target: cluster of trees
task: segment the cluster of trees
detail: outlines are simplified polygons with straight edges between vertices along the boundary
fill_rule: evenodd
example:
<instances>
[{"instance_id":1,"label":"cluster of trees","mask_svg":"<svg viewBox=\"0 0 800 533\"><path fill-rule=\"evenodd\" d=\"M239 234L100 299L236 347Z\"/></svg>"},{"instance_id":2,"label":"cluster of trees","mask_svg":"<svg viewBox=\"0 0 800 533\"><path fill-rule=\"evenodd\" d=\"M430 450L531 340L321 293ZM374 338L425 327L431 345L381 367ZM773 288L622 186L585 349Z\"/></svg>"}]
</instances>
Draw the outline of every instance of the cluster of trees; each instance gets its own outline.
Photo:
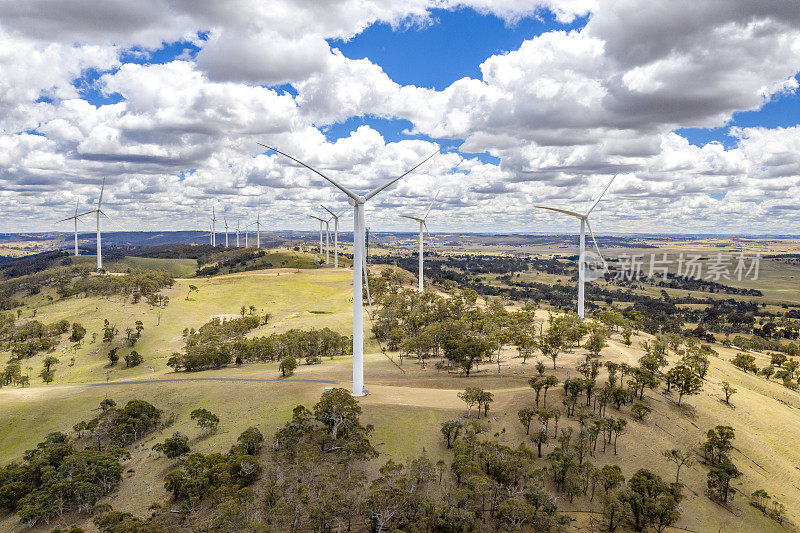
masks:
<instances>
[{"instance_id":1,"label":"cluster of trees","mask_svg":"<svg viewBox=\"0 0 800 533\"><path fill-rule=\"evenodd\" d=\"M263 249L245 248L230 249L220 253L198 259L199 267L196 272L196 276L210 276L222 273L231 273L289 266L290 257L285 254L269 252ZM262 247L275 247L277 243L266 243L262 242ZM200 263L201 259L205 261L213 262L213 264ZM299 266L295 260L291 266Z\"/></svg>"},{"instance_id":2,"label":"cluster of trees","mask_svg":"<svg viewBox=\"0 0 800 533\"><path fill-rule=\"evenodd\" d=\"M70 322L65 320L49 324L45 324L36 319L17 321L11 314L0 314L0 351L10 351L14 360L19 360L31 357L39 353L51 351L59 344L61 336L70 330Z\"/></svg>"},{"instance_id":3,"label":"cluster of trees","mask_svg":"<svg viewBox=\"0 0 800 533\"><path fill-rule=\"evenodd\" d=\"M800 363L797 359L788 357L782 353L772 353L770 364L759 369L754 355L746 353L739 352L730 362L745 372L750 372L754 374L763 376L768 380L773 376L782 382L784 386L793 390L800 390Z\"/></svg>"},{"instance_id":4,"label":"cluster of trees","mask_svg":"<svg viewBox=\"0 0 800 533\"><path fill-rule=\"evenodd\" d=\"M320 363L322 358L349 354L352 350L352 337L341 335L327 328L320 330L291 330L283 333L245 339L244 334L262 324L262 316L246 316L241 318L220 321L215 319L201 327L197 332L187 332L185 347L185 353L174 353L166 363L177 371L183 370L194 371L210 368L218 368L232 363L241 364L250 361L288 361L291 356L295 361L303 359L309 364Z\"/></svg>"},{"instance_id":5,"label":"cluster of trees","mask_svg":"<svg viewBox=\"0 0 800 533\"><path fill-rule=\"evenodd\" d=\"M742 475L730 457L730 452L734 449L733 442L735 435L733 427L720 425L707 431L707 440L700 445L700 450L704 461L710 468L707 481L709 495L725 504L733 497L735 491L731 485L732 481Z\"/></svg>"},{"instance_id":6,"label":"cluster of trees","mask_svg":"<svg viewBox=\"0 0 800 533\"><path fill-rule=\"evenodd\" d=\"M785 506L776 499L773 499L764 489L759 489L750 494L750 504L761 511L767 516L777 521L782 525L785 518Z\"/></svg>"},{"instance_id":7,"label":"cluster of trees","mask_svg":"<svg viewBox=\"0 0 800 533\"><path fill-rule=\"evenodd\" d=\"M14 361L10 361L0 375L0 387L13 384L25 387L30 383L30 376L23 373L20 362Z\"/></svg>"},{"instance_id":8,"label":"cluster of trees","mask_svg":"<svg viewBox=\"0 0 800 533\"><path fill-rule=\"evenodd\" d=\"M49 524L51 520L72 511L88 513L94 510L97 499L110 491L121 481L123 470L120 460L128 455L124 448L139 439L158 422L161 412L148 403L140 400L130 400L123 409L115 409L113 400L106 399L101 405L102 414L88 423L82 422L76 425L77 439L71 440L67 435L58 432L49 434L35 449L25 452L22 461L12 463L0 469L0 508L10 512L16 512L22 522L31 528L42 520ZM91 446L81 437L87 431L97 438L98 447Z\"/></svg>"},{"instance_id":9,"label":"cluster of trees","mask_svg":"<svg viewBox=\"0 0 800 533\"><path fill-rule=\"evenodd\" d=\"M100 402L100 412L97 416L86 421L77 422L73 427L78 439L85 439L87 443L92 442L99 451L130 445L158 427L163 412L147 401L134 399L127 402L123 408L117 408L114 399L106 398Z\"/></svg>"},{"instance_id":10,"label":"cluster of trees","mask_svg":"<svg viewBox=\"0 0 800 533\"><path fill-rule=\"evenodd\" d=\"M165 287L172 287L174 283L174 278L169 272L161 270L133 270L125 274L117 276L94 276L79 278L68 284L61 284L58 289L60 296L65 297L78 294L91 295L131 295L137 300L143 296L148 297L158 292Z\"/></svg>"}]
</instances>

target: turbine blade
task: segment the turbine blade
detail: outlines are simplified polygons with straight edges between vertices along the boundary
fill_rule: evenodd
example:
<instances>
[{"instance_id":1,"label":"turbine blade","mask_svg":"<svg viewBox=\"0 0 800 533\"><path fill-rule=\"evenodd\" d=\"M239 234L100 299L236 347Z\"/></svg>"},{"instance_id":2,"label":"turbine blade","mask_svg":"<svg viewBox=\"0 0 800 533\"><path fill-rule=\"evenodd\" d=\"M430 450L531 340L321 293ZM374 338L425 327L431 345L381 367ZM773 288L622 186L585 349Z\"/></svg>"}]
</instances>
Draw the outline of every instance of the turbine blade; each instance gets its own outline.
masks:
<instances>
[{"instance_id":1,"label":"turbine blade","mask_svg":"<svg viewBox=\"0 0 800 533\"><path fill-rule=\"evenodd\" d=\"M595 207L611 185L618 174L615 174L592 205L587 212L586 215L590 214Z\"/></svg>"},{"instance_id":2,"label":"turbine blade","mask_svg":"<svg viewBox=\"0 0 800 533\"><path fill-rule=\"evenodd\" d=\"M590 224L588 219L586 219L586 223L590 233L595 249L599 256L603 265L605 271L607 272L608 268L606 263L601 253Z\"/></svg>"},{"instance_id":3,"label":"turbine blade","mask_svg":"<svg viewBox=\"0 0 800 533\"><path fill-rule=\"evenodd\" d=\"M104 176L101 187L101 192L99 197L98 206L98 211L101 207L102 199L104 190L105 178Z\"/></svg>"},{"instance_id":4,"label":"turbine blade","mask_svg":"<svg viewBox=\"0 0 800 533\"><path fill-rule=\"evenodd\" d=\"M321 218L314 215L308 215L309 217L317 220L321 222L325 222L325 220Z\"/></svg>"},{"instance_id":5,"label":"turbine blade","mask_svg":"<svg viewBox=\"0 0 800 533\"><path fill-rule=\"evenodd\" d=\"M291 156L274 148L260 143L256 143L292 160L315 173L339 189L355 201L359 201L359 197L351 191L307 164Z\"/></svg>"},{"instance_id":6,"label":"turbine blade","mask_svg":"<svg viewBox=\"0 0 800 533\"><path fill-rule=\"evenodd\" d=\"M69 220L71 220L77 218L78 218L77 215L76 216L68 217L66 218L55 222L56 224L59 223Z\"/></svg>"},{"instance_id":7,"label":"turbine blade","mask_svg":"<svg viewBox=\"0 0 800 533\"><path fill-rule=\"evenodd\" d=\"M370 319L374 319L374 315L371 302L371 298L369 288L367 266L365 254L362 258L362 267L363 275L365 283L366 290L370 311Z\"/></svg>"},{"instance_id":8,"label":"turbine blade","mask_svg":"<svg viewBox=\"0 0 800 533\"><path fill-rule=\"evenodd\" d=\"M433 153L399 176L393 179L387 183L380 187L365 195L364 199L368 200L376 195L396 182L407 175L415 170L430 159L435 155L439 153L438 149L437 151Z\"/></svg>"},{"instance_id":9,"label":"turbine blade","mask_svg":"<svg viewBox=\"0 0 800 533\"><path fill-rule=\"evenodd\" d=\"M419 218L406 215L398 215L401 217L410 219L415 221L424 223L424 219L421 219Z\"/></svg>"},{"instance_id":10,"label":"turbine blade","mask_svg":"<svg viewBox=\"0 0 800 533\"><path fill-rule=\"evenodd\" d=\"M438 251L438 249L435 244L434 240L431 235L428 229L426 221L422 221L422 223L427 234L430 243L433 248Z\"/></svg>"},{"instance_id":11,"label":"turbine blade","mask_svg":"<svg viewBox=\"0 0 800 533\"><path fill-rule=\"evenodd\" d=\"M327 212L335 219L339 217L331 211L331 210L324 206L320 206Z\"/></svg>"},{"instance_id":12,"label":"turbine blade","mask_svg":"<svg viewBox=\"0 0 800 533\"><path fill-rule=\"evenodd\" d=\"M101 210L99 210L100 213L107 218L113 223L118 226L118 227L124 231L128 231L125 228L115 221L109 216L104 212Z\"/></svg>"},{"instance_id":13,"label":"turbine blade","mask_svg":"<svg viewBox=\"0 0 800 533\"><path fill-rule=\"evenodd\" d=\"M536 205L535 208L538 208L558 212L579 218L580 219L585 218L585 215L575 212L552 207L540 206Z\"/></svg>"},{"instance_id":14,"label":"turbine blade","mask_svg":"<svg viewBox=\"0 0 800 533\"><path fill-rule=\"evenodd\" d=\"M440 189L439 189L434 197L434 198L427 209L424 216L422 218L426 220L429 213L431 209L439 195L440 191Z\"/></svg>"}]
</instances>

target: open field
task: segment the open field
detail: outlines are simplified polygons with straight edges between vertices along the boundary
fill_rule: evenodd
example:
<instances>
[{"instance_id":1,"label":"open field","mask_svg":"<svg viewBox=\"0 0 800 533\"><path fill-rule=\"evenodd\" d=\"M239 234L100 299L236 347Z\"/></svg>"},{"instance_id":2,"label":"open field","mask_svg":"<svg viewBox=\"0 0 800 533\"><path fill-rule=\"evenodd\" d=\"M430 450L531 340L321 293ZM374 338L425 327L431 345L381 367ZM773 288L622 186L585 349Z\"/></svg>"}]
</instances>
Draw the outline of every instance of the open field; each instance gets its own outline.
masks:
<instances>
[{"instance_id":1,"label":"open field","mask_svg":"<svg viewBox=\"0 0 800 533\"><path fill-rule=\"evenodd\" d=\"M300 365L292 380L256 382L247 380L275 380L280 374L277 363L252 363L193 373L175 373L166 364L168 356L184 347L183 328L198 328L213 317L235 317L252 305L258 315L270 314L270 320L247 335L257 336L294 329L329 328L344 335L350 333L352 270L330 268L308 269L278 268L198 278L177 278L173 287L162 291L170 303L162 308L116 296L58 298L50 289L26 298L21 317L50 323L63 319L82 322L88 332L81 346L74 346L64 339L53 354L58 358L55 382L45 386L36 375L46 354L23 360L32 378L30 388L4 387L0 391L0 466L12 462L54 430L72 434L72 424L95 416L100 401L108 395L120 405L131 398L147 399L175 421L133 445L130 459L124 462L124 481L104 501L143 518L152 503L171 504L162 480L175 463L150 449L177 430L189 436L192 450L204 453L228 449L246 427L257 426L268 440L289 419L295 404L313 405L330 381L348 390L351 386L350 356L327 358L320 365ZM618 455L598 453L592 461L598 466L619 463L626 478L643 466L671 481L675 467L661 455L666 449L697 447L711 427L730 424L736 431L735 447L731 455L743 475L734 481L736 496L726 509L706 496L706 467L699 463L680 471L686 499L681 503L680 531L785 531L747 503L747 495L761 487L786 506L787 519L798 525L800 519L800 414L800 394L775 381L748 374L729 363L738 351L717 344L701 394L685 398L681 407L662 384L645 394L653 413L642 423L609 407L610 415L628 417L627 433L620 437ZM468 378L406 358L401 367L397 352L382 353L365 314L365 381L370 394L360 400L363 423L374 425L373 441L381 455L372 464L375 469L390 457L399 462L425 451L433 461L452 461L439 430L441 422L465 415L465 404L457 396L466 386L481 387L494 393L486 434L511 447L533 446L516 417L520 408L533 406L535 393L527 384L539 359L561 381L576 375L576 365L586 357L585 349L561 352L554 372L551 360L536 356L523 365L512 345L502 349L499 373L496 361L483 364ZM757 288L766 293L758 300L773 305L800 300L796 264L765 261ZM144 356L144 363L131 369L108 365L107 352L138 319L145 327L135 349ZM572 503L559 498L559 510L574 518L568 530L597 531L590 519L600 520L601 502L579 497ZM601 359L636 365L645 351L640 344L653 338L639 331L629 346L615 333L601 353ZM127 258L124 264L144 268L165 268L174 273L194 273L195 260L162 260ZM188 413L203 406L220 416L220 430L202 438ZM110 345L100 341L105 318L122 332ZM529 272L521 275L544 283L570 282L562 276ZM730 407L722 402L721 381L727 381L738 389ZM0 531L23 530L14 516L0 515ZM559 406L565 392L559 385L549 392L548 405ZM635 289L656 298L661 290L646 286ZM563 416L559 426L577 428L577 421ZM536 321L546 322L548 306L537 311ZM679 295L691 292L668 288L668 294ZM758 366L767 365L770 359L758 355ZM676 364L680 357L670 353L670 364ZM78 520L93 532L86 518ZM121 347L121 356L132 349ZM486 274L492 284L497 276ZM603 369L598 380L607 379Z\"/></svg>"}]
</instances>

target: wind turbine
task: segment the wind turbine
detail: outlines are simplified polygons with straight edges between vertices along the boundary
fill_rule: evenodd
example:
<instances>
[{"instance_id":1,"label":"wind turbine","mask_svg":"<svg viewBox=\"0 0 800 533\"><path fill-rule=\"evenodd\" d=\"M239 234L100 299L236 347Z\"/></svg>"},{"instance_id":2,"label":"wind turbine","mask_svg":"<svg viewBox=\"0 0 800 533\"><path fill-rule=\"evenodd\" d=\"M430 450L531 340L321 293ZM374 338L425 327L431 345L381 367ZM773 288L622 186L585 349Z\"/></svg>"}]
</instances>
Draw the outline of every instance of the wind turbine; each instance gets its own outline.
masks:
<instances>
[{"instance_id":1,"label":"wind turbine","mask_svg":"<svg viewBox=\"0 0 800 533\"><path fill-rule=\"evenodd\" d=\"M223 220L224 220L225 234L225 246L227 249L228 245L228 233L229 225L228 225L226 217L224 217Z\"/></svg>"},{"instance_id":2,"label":"wind turbine","mask_svg":"<svg viewBox=\"0 0 800 533\"><path fill-rule=\"evenodd\" d=\"M326 207L322 206L332 217L334 221L334 268L338 268L338 240L339 222L339 218L343 213L336 214Z\"/></svg>"},{"instance_id":3,"label":"wind turbine","mask_svg":"<svg viewBox=\"0 0 800 533\"><path fill-rule=\"evenodd\" d=\"M211 230L211 245L214 246L216 245L215 240L215 223L217 219L216 220L215 213L215 209L213 205L212 204L212 209Z\"/></svg>"},{"instance_id":4,"label":"wind turbine","mask_svg":"<svg viewBox=\"0 0 800 533\"><path fill-rule=\"evenodd\" d=\"M608 270L606 263L601 254L589 222L589 216L613 182L617 175L615 174L585 214L575 212L552 207L538 206L534 207L562 213L578 218L580 222L579 261L578 308L578 315L582 320L584 317L584 295L585 273L585 228L588 227L592 239L596 250L606 271Z\"/></svg>"},{"instance_id":5,"label":"wind turbine","mask_svg":"<svg viewBox=\"0 0 800 533\"><path fill-rule=\"evenodd\" d=\"M96 213L96 232L97 236L96 240L97 252L97 268L98 272L102 271L102 256L101 235L100 216L103 215L125 232L123 227L106 214L101 208L104 189L105 178L103 178L100 195L98 200L98 204L96 209L88 211L76 216L82 216L87 214Z\"/></svg>"},{"instance_id":6,"label":"wind turbine","mask_svg":"<svg viewBox=\"0 0 800 533\"><path fill-rule=\"evenodd\" d=\"M260 213L258 213L256 222L253 224L256 226L257 230L257 239L256 248L260 249Z\"/></svg>"},{"instance_id":7,"label":"wind turbine","mask_svg":"<svg viewBox=\"0 0 800 533\"><path fill-rule=\"evenodd\" d=\"M236 240L236 246L237 248L240 247L239 237L240 233L240 219L241 218L237 217Z\"/></svg>"},{"instance_id":8,"label":"wind turbine","mask_svg":"<svg viewBox=\"0 0 800 533\"><path fill-rule=\"evenodd\" d=\"M429 239L431 238L427 227L426 220L429 213L439 194L438 190L433 200L427 209L423 217L419 218L406 215L401 215L399 216L419 222L419 289L419 293L423 293L423 258L424 254L423 247L423 229L428 233Z\"/></svg>"},{"instance_id":9,"label":"wind turbine","mask_svg":"<svg viewBox=\"0 0 800 533\"><path fill-rule=\"evenodd\" d=\"M83 214L79 215L78 212L78 203L76 200L76 207L74 216L63 219L58 221L57 223L63 222L69 220L74 220L74 255L77 256L79 255L78 242L78 235L77 222L80 216L83 216Z\"/></svg>"},{"instance_id":10,"label":"wind turbine","mask_svg":"<svg viewBox=\"0 0 800 533\"><path fill-rule=\"evenodd\" d=\"M329 264L330 238L329 224L330 220L326 220L322 218L318 217L314 215L309 215L309 217L318 220L320 223L320 254L322 254L323 236L323 224L325 225L326 247L325 251L326 257L325 263Z\"/></svg>"},{"instance_id":11,"label":"wind turbine","mask_svg":"<svg viewBox=\"0 0 800 533\"><path fill-rule=\"evenodd\" d=\"M349 203L354 207L354 232L353 303L353 383L352 396L361 396L365 394L363 375L363 311L362 276L366 277L365 264L365 234L364 206L366 202L416 169L433 157L438 151L433 153L399 176L379 187L364 195L359 195L351 191L307 164L285 153L264 144L258 144L290 159L315 173L333 185L349 197Z\"/></svg>"}]
</instances>

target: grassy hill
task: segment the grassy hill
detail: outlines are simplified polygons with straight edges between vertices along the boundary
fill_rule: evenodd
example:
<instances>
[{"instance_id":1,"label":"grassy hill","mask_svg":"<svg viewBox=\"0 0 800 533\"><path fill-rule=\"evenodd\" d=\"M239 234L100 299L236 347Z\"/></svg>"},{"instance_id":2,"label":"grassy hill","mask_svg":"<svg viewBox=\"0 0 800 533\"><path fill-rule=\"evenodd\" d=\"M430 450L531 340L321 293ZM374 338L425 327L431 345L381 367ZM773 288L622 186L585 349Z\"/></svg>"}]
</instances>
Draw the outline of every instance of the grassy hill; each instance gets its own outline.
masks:
<instances>
[{"instance_id":1,"label":"grassy hill","mask_svg":"<svg viewBox=\"0 0 800 533\"><path fill-rule=\"evenodd\" d=\"M246 427L257 426L269 441L277 428L289 419L295 404L313 405L330 381L349 389L351 380L350 357L326 358L321 365L300 365L293 378L310 381L273 380L280 376L277 363L254 363L194 373L175 373L165 364L170 354L183 348L183 328L198 328L213 317L241 316L241 306L254 306L256 314L270 313L270 320L248 335L326 327L346 335L351 330L351 270L278 268L191 279L177 279L173 287L161 291L171 302L162 308L116 296L47 299L48 291L27 298L22 318L33 316L48 324L62 319L82 323L88 332L81 346L75 347L65 338L52 354L59 358L54 382L45 386L36 376L46 353L25 360L23 366L32 368L32 386L25 388L8 386L0 390L0 466L18 458L53 430L72 434L73 423L90 418L107 395L120 404L132 398L146 399L175 420L133 446L121 486L102 501L144 518L153 502L169 506L170 498L163 486L163 476L173 468L175 462L153 452L152 446L177 430L189 436L191 449L202 452L227 450ZM597 466L618 463L627 479L639 468L649 468L669 481L675 478L675 468L661 453L672 448L698 447L708 429L721 424L732 426L737 433L732 457L744 475L733 482L738 493L727 509L705 496L707 468L699 463L680 472L685 494L679 528L689 531L781 531L785 530L746 503L746 495L761 487L786 505L788 519L800 524L800 416L800 395L775 382L743 372L729 362L736 352L716 344L719 356L713 358L702 392L676 405L677 396L660 387L646 393L646 402L654 411L643 423L635 420L625 406L620 414L609 406L610 415L629 418L628 432L620 437L618 455L609 451L592 459ZM466 406L456 395L467 386L481 387L495 393L486 434L515 449L522 442L532 445L517 418L518 409L534 405L535 392L527 385L539 358L550 367L550 360L535 356L523 365L512 346L503 349L499 374L497 363L483 365L469 378L436 370L430 362L424 368L409 358L400 367L396 353L382 354L365 315L366 384L370 394L361 400L363 422L375 425L373 437L381 456L372 462L376 468L390 457L400 461L426 451L433 460L452 461L439 430L441 422L466 414ZM573 518L568 530L598 531L601 503L580 496L571 503L559 497L559 510ZM145 327L135 349L144 356L144 363L128 370L121 363L109 368L107 353L139 319ZM617 334L601 352L601 359L634 364L645 353L640 344L651 337L639 333L628 347ZM203 438L188 413L203 406L221 417L220 430ZM561 380L576 376L576 364L585 359L585 349L560 354L554 374ZM146 260L130 261L144 267L168 264L176 273L194 260ZM117 326L121 333L112 343L101 342L104 319ZM722 402L721 383L724 379L739 389L729 406ZM0 514L0 531L22 530L15 517ZM548 405L560 406L565 393L560 385L549 392ZM560 426L577 428L577 420L562 417ZM132 349L120 347L122 355ZM598 381L607 379L603 370Z\"/></svg>"}]
</instances>

